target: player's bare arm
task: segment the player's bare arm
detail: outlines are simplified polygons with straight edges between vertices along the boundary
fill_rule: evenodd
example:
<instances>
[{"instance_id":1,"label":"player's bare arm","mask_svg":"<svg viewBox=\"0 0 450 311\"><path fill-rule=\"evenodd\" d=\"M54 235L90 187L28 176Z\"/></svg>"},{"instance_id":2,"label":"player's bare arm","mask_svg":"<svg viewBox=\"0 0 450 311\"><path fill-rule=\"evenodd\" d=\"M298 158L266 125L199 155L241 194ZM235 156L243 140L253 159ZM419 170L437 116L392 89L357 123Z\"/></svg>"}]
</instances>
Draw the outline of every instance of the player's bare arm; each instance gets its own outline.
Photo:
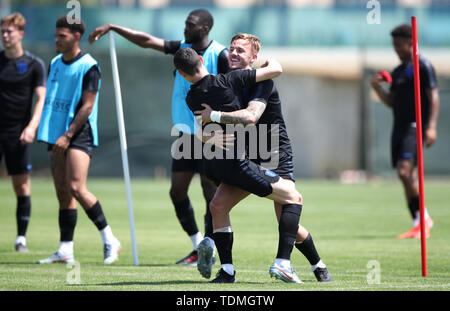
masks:
<instances>
[{"instance_id":1,"label":"player's bare arm","mask_svg":"<svg viewBox=\"0 0 450 311\"><path fill-rule=\"evenodd\" d=\"M112 24L106 24L96 28L89 36L89 43L92 44L106 34L111 30L115 32L131 42L143 48L151 48L163 52L164 50L164 39L159 38L143 32L120 26Z\"/></svg>"},{"instance_id":2,"label":"player's bare arm","mask_svg":"<svg viewBox=\"0 0 450 311\"><path fill-rule=\"evenodd\" d=\"M241 124L246 125L251 124L255 124L258 122L266 107L266 104L260 101L250 101L246 109L239 110L230 112L220 112L220 123L225 124ZM201 115L203 123L204 124L211 122L211 114L213 111L208 104L201 104L206 109L199 111L195 111L194 114L197 115Z\"/></svg>"},{"instance_id":3,"label":"player's bare arm","mask_svg":"<svg viewBox=\"0 0 450 311\"><path fill-rule=\"evenodd\" d=\"M41 86L35 88L35 92L36 100L34 111L31 120L22 132L20 137L20 141L22 145L30 144L34 141L36 134L37 129L39 125L45 98L46 88L47 87Z\"/></svg>"},{"instance_id":4,"label":"player's bare arm","mask_svg":"<svg viewBox=\"0 0 450 311\"><path fill-rule=\"evenodd\" d=\"M82 98L82 105L80 109L74 118L68 129L56 142L52 151L56 155L64 155L64 153L70 145L70 141L75 134L82 128L87 121L93 109L95 101L97 95L97 91L83 91Z\"/></svg>"},{"instance_id":5,"label":"player's bare arm","mask_svg":"<svg viewBox=\"0 0 450 311\"><path fill-rule=\"evenodd\" d=\"M381 81L383 81L382 76L378 73L376 73L372 78L371 83L372 87L380 99L386 106L391 107L392 107L392 102L391 100L392 96L391 92L389 92L385 91L381 85Z\"/></svg>"},{"instance_id":6,"label":"player's bare arm","mask_svg":"<svg viewBox=\"0 0 450 311\"><path fill-rule=\"evenodd\" d=\"M433 88L428 90L427 91L427 95L431 104L430 109L430 116L429 125L425 132L425 141L426 147L432 146L435 142L437 138L437 126L439 111L440 100L439 97L439 92L438 88Z\"/></svg>"},{"instance_id":7,"label":"player's bare arm","mask_svg":"<svg viewBox=\"0 0 450 311\"><path fill-rule=\"evenodd\" d=\"M233 140L234 142L235 138L234 134L224 134L223 130L216 130L208 132L202 129L204 128L200 128L195 135L198 139L205 143L212 144L222 149L227 150L228 150L227 146L229 146L233 145ZM196 119L196 120L198 124L202 124L202 116L197 114Z\"/></svg>"},{"instance_id":8,"label":"player's bare arm","mask_svg":"<svg viewBox=\"0 0 450 311\"><path fill-rule=\"evenodd\" d=\"M256 83L266 80L273 79L281 75L283 70L281 65L277 60L273 59L267 59L265 63L261 66L261 68L256 69Z\"/></svg>"}]
</instances>

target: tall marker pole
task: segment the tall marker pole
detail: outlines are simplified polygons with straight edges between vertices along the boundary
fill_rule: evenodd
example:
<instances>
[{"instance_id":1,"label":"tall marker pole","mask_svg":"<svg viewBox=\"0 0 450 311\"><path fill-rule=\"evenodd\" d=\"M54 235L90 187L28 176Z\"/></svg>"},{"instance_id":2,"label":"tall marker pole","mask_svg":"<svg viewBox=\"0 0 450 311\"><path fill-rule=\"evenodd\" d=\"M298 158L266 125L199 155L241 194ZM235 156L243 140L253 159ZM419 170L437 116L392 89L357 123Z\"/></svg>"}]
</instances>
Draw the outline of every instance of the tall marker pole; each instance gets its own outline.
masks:
<instances>
[{"instance_id":1,"label":"tall marker pole","mask_svg":"<svg viewBox=\"0 0 450 311\"><path fill-rule=\"evenodd\" d=\"M131 188L130 183L129 168L127 152L127 146L124 122L121 91L118 70L114 36L113 32L109 31L110 46L110 50L112 69L115 93L117 117L118 121L121 150L123 169L126 189L128 208L128 212L130 227L132 245L133 261L135 266L139 265L138 260L138 256L136 242L134 220L134 216L132 204Z\"/></svg>"},{"instance_id":2,"label":"tall marker pole","mask_svg":"<svg viewBox=\"0 0 450 311\"><path fill-rule=\"evenodd\" d=\"M424 195L424 183L423 160L422 131L421 105L420 88L419 59L418 46L417 25L416 16L411 17L412 28L413 50L414 75L415 97L415 105L416 127L417 146L418 164L419 193L420 213L421 250L422 276L427 277L426 241L425 230L425 218Z\"/></svg>"}]
</instances>

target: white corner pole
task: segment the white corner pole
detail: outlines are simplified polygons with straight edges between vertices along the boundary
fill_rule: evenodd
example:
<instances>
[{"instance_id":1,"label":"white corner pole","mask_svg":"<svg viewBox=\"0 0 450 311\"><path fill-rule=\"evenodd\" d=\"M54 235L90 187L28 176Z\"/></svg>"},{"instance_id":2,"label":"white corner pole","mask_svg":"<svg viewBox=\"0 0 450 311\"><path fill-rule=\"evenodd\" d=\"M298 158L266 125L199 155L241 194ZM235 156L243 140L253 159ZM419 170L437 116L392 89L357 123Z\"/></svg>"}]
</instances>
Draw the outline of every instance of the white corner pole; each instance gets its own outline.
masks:
<instances>
[{"instance_id":1,"label":"white corner pole","mask_svg":"<svg viewBox=\"0 0 450 311\"><path fill-rule=\"evenodd\" d=\"M139 265L135 233L134 216L132 204L132 199L130 181L126 136L124 121L121 92L117 61L115 44L113 31L109 31L110 46L110 50L112 70L115 94L117 115L119 131L122 160L122 162L126 189L128 208L128 212L130 227L133 257L133 261L135 266Z\"/></svg>"}]
</instances>

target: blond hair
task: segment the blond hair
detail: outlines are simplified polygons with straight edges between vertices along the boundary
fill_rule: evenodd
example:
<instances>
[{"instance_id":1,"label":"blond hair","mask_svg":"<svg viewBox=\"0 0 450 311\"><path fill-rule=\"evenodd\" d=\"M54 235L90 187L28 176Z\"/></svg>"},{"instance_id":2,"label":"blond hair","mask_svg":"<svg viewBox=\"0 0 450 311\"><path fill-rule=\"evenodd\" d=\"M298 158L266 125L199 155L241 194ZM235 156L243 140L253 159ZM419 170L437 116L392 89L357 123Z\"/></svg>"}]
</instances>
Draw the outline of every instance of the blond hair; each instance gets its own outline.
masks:
<instances>
[{"instance_id":1,"label":"blond hair","mask_svg":"<svg viewBox=\"0 0 450 311\"><path fill-rule=\"evenodd\" d=\"M11 14L2 18L1 19L1 24L8 23L6 24L11 24L17 27L19 29L17 30L25 31L26 21L24 17L21 13L14 13L12 14Z\"/></svg>"},{"instance_id":2,"label":"blond hair","mask_svg":"<svg viewBox=\"0 0 450 311\"><path fill-rule=\"evenodd\" d=\"M231 43L235 41L236 40L242 39L250 43L252 47L254 52L258 53L261 47L261 43L259 39L259 38L254 35L245 33L239 33L235 35L234 35L232 39L231 38Z\"/></svg>"}]
</instances>

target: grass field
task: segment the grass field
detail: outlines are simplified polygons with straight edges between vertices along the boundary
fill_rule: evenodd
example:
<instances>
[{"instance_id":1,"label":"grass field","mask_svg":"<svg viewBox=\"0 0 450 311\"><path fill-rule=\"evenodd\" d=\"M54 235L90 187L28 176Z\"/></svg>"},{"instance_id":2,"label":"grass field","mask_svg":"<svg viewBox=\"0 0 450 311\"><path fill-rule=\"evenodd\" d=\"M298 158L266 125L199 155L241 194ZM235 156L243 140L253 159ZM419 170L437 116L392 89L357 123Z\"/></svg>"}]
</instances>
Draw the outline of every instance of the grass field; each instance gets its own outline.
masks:
<instances>
[{"instance_id":1,"label":"grass field","mask_svg":"<svg viewBox=\"0 0 450 311\"><path fill-rule=\"evenodd\" d=\"M16 232L15 213L15 200L9 179L0 179L0 290L88 291L192 291L230 290L243 291L278 291L282 290L333 291L407 291L411 290L428 291L450 290L450 181L426 181L425 188L426 204L435 223L431 236L427 241L428 277L421 278L420 239L398 240L396 236L410 228L411 222L404 202L402 189L398 181L376 181L358 185L343 185L337 182L299 180L296 185L305 198L301 222L312 234L319 252L334 279L333 283L317 284L305 258L294 247L292 263L304 284L287 284L270 278L268 272L276 254L278 235L274 211L270 201L255 197L249 197L234 209L231 215L235 235L233 259L237 273L237 283L213 286L200 276L195 268L177 266L172 263L191 251L191 243L176 220L175 214L168 195L169 181L132 180L132 188L140 266L133 266L125 188L121 179L91 179L87 185L100 199L108 221L124 248L117 263L107 267L102 264L103 253L100 235L83 211L79 209L78 222L75 232L75 258L79 262L80 284L69 284L66 277L75 271L63 264L35 265L35 261L51 255L58 247L59 239L57 203L51 180L34 178L32 182L32 214L27 236L28 254L18 254L13 249ZM198 179L194 180L190 192L199 227L203 227L204 204ZM380 284L369 282L367 277L374 273L367 263L373 260L379 262ZM214 275L218 268L217 264L213 270Z\"/></svg>"}]
</instances>

